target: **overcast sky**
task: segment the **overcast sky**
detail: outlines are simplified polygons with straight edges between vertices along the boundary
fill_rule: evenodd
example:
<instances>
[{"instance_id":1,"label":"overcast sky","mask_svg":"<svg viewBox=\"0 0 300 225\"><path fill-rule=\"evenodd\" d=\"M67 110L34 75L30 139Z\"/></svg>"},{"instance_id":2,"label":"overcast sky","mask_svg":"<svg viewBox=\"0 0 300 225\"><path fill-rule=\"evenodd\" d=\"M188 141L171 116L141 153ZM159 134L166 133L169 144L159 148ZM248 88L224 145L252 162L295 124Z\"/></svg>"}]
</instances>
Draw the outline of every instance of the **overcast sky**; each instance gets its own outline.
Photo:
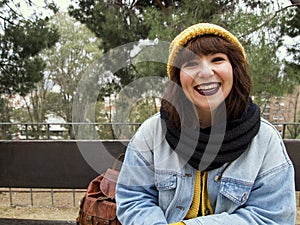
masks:
<instances>
[{"instance_id":1,"label":"overcast sky","mask_svg":"<svg viewBox=\"0 0 300 225\"><path fill-rule=\"evenodd\" d=\"M27 17L31 15L36 11L36 12L45 14L45 16L50 13L49 12L44 9L45 3L44 5L44 0L32 0L33 6L31 7L29 7L26 5L24 0L19 0L15 2L19 2L21 6L20 5L20 9L22 13L25 17ZM53 0L54 3L59 7L61 11L67 11L67 9L70 4L71 0Z\"/></svg>"},{"instance_id":2,"label":"overcast sky","mask_svg":"<svg viewBox=\"0 0 300 225\"><path fill-rule=\"evenodd\" d=\"M44 0L32 0L34 6L29 8L28 7L24 2L26 2L23 0L18 0L14 2L19 2L21 5L21 10L23 14L24 12L24 16L31 16L35 9L38 12L42 12L47 13L43 8L44 4ZM59 6L60 10L63 11L67 11L67 9L70 4L71 0L53 0L54 3ZM289 0L278 0L284 4L284 6L289 5L291 4ZM50 0L49 2L51 2Z\"/></svg>"},{"instance_id":3,"label":"overcast sky","mask_svg":"<svg viewBox=\"0 0 300 225\"><path fill-rule=\"evenodd\" d=\"M24 16L27 17L33 14L34 12L35 11L39 13L43 13L44 16L51 16L48 14L52 12L48 10L48 11L44 9L44 1L46 0L32 0L33 4L33 6L32 7L28 7L24 2L26 1L22 0L18 0L14 2L19 2L21 5L21 11ZM54 3L59 7L61 11L65 11L66 12L68 7L71 3L72 0L53 0ZM292 44L299 40L299 37L292 40L289 38L286 40L287 44ZM288 0L279 0L279 2L282 2L284 7L285 6L289 5L292 3ZM48 1L51 2L51 0Z\"/></svg>"}]
</instances>

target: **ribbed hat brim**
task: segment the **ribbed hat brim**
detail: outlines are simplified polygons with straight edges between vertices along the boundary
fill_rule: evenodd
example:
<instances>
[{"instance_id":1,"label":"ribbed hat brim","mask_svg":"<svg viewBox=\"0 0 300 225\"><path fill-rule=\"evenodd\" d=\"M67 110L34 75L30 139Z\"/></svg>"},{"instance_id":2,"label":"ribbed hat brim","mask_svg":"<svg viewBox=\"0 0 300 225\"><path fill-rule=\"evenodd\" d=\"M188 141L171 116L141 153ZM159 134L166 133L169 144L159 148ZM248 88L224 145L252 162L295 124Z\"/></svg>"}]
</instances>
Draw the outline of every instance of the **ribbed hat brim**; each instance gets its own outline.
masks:
<instances>
[{"instance_id":1,"label":"ribbed hat brim","mask_svg":"<svg viewBox=\"0 0 300 225\"><path fill-rule=\"evenodd\" d=\"M186 29L176 36L172 42L171 42L169 50L169 55L167 67L167 72L170 79L172 72L173 74L174 66L174 62L179 51L191 40L197 37L205 35L209 35L209 34L218 36L238 46L244 56L245 60L246 58L245 50L237 38L231 33L225 29L217 25L209 23L200 23L191 26Z\"/></svg>"}]
</instances>

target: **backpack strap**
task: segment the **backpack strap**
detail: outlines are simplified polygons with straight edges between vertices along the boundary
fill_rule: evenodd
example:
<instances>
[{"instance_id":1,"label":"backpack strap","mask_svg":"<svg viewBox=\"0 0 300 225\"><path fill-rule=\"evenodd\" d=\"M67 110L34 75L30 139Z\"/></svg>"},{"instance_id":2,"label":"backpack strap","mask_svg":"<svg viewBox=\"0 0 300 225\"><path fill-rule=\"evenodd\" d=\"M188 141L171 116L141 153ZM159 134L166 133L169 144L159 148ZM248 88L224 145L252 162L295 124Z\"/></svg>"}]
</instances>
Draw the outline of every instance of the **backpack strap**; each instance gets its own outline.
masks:
<instances>
[{"instance_id":1,"label":"backpack strap","mask_svg":"<svg viewBox=\"0 0 300 225\"><path fill-rule=\"evenodd\" d=\"M118 169L116 169L117 167L120 163L121 162L123 162L125 156L125 152L120 153L119 155L115 160L112 167L113 170L120 170L120 168Z\"/></svg>"}]
</instances>

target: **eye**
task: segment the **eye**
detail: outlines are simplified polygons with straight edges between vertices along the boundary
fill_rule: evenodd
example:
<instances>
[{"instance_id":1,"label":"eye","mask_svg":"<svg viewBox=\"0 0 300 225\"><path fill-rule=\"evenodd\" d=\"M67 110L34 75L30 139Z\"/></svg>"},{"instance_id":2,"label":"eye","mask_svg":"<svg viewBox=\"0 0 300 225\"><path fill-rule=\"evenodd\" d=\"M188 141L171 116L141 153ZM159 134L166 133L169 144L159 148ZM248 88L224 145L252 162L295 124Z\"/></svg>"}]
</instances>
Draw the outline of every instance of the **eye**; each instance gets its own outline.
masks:
<instances>
[{"instance_id":1,"label":"eye","mask_svg":"<svg viewBox=\"0 0 300 225\"><path fill-rule=\"evenodd\" d=\"M185 68L187 68L194 67L198 65L198 62L194 61L188 61L190 62L186 62L185 65L184 63L182 67Z\"/></svg>"},{"instance_id":2,"label":"eye","mask_svg":"<svg viewBox=\"0 0 300 225\"><path fill-rule=\"evenodd\" d=\"M224 57L218 56L216 58L215 56L212 60L212 62L218 62L223 61L226 59Z\"/></svg>"}]
</instances>

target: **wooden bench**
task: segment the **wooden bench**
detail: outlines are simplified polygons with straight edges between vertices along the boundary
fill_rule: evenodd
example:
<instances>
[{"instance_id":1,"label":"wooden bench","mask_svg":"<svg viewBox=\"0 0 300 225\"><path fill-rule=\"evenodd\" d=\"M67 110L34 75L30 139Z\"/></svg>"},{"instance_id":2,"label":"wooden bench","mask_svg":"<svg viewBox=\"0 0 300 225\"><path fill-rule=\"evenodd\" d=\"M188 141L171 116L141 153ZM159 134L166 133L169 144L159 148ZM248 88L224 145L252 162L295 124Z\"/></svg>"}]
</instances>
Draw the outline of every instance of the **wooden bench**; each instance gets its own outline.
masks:
<instances>
[{"instance_id":1,"label":"wooden bench","mask_svg":"<svg viewBox=\"0 0 300 225\"><path fill-rule=\"evenodd\" d=\"M32 141L23 140L21 141L0 141L0 187L13 188L37 188L70 189L86 189L90 181L99 174L106 171L107 168L112 166L115 159L121 152L125 151L128 141L61 141L40 141L36 140ZM13 225L17 224L36 225L53 225L76 224L75 221L61 221L39 220L17 219L8 219L0 218L0 225Z\"/></svg>"},{"instance_id":2,"label":"wooden bench","mask_svg":"<svg viewBox=\"0 0 300 225\"><path fill-rule=\"evenodd\" d=\"M121 152L125 151L128 141L120 141L116 140L112 141L57 141L45 140L41 141L37 140L31 141L24 140L20 141L0 141L0 187L21 188L51 188L74 189L85 189L93 177L103 172L112 165L115 159ZM296 177L295 175L296 186L296 190L300 191L300 171L300 154L300 140L284 140L289 155L295 167ZM0 218L0 225L14 225L18 224L35 225L55 225L76 224L75 219L71 221L32 220L25 219Z\"/></svg>"}]
</instances>

